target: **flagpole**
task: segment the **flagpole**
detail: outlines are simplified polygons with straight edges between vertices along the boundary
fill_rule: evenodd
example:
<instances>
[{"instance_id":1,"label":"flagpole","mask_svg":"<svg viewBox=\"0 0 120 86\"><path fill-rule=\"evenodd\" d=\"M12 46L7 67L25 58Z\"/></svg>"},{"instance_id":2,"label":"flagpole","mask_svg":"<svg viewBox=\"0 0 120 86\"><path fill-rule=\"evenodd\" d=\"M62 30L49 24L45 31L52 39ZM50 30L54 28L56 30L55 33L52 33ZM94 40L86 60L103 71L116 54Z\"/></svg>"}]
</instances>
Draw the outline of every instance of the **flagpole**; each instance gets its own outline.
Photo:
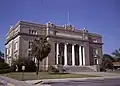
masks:
<instances>
[{"instance_id":1,"label":"flagpole","mask_svg":"<svg viewBox=\"0 0 120 86\"><path fill-rule=\"evenodd\" d=\"M70 15L68 11L67 16L68 20L68 24L70 24Z\"/></svg>"}]
</instances>

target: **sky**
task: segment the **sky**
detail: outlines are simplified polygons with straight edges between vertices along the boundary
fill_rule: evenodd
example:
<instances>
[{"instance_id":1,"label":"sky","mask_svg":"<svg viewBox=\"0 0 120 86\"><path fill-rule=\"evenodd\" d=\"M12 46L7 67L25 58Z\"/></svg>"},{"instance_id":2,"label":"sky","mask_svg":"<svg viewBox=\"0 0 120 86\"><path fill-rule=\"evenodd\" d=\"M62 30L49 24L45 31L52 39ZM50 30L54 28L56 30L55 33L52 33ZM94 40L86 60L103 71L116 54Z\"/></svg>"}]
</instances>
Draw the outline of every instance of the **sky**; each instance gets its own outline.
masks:
<instances>
[{"instance_id":1,"label":"sky","mask_svg":"<svg viewBox=\"0 0 120 86\"><path fill-rule=\"evenodd\" d=\"M51 21L56 24L59 25L63 25L68 23L68 11L69 13L69 20L70 24L74 25L77 29L86 28L87 28L89 32L97 33L102 35L103 39L103 53L111 54L115 49L120 48L120 5L120 0L0 0L0 51L1 49L4 53L5 47L5 37L11 25L15 25L17 21L22 20L30 22L33 22L45 24L49 21Z\"/></svg>"}]
</instances>

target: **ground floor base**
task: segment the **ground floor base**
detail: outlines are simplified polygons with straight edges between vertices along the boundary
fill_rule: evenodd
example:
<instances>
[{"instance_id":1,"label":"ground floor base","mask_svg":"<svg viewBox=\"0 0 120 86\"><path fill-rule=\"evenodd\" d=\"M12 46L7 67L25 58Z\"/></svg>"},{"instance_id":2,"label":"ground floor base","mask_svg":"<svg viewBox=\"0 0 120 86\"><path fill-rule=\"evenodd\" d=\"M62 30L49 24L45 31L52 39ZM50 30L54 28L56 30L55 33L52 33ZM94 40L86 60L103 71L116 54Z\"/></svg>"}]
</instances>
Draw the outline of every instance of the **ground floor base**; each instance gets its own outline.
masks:
<instances>
[{"instance_id":1,"label":"ground floor base","mask_svg":"<svg viewBox=\"0 0 120 86\"><path fill-rule=\"evenodd\" d=\"M98 65L84 66L63 66L61 65L62 68L66 70L66 72L100 72L100 66ZM48 70L48 67L52 66L50 65L40 65L40 70ZM53 67L58 68L60 66L58 65L52 65Z\"/></svg>"}]
</instances>

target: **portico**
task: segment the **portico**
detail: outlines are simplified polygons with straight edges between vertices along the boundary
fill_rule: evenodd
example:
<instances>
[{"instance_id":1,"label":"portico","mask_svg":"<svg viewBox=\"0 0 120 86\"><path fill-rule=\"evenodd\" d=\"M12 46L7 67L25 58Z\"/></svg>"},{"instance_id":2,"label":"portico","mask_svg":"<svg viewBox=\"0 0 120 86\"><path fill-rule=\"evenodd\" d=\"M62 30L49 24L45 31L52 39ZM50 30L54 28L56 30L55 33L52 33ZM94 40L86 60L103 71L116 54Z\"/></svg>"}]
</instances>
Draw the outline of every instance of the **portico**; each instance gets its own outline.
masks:
<instances>
[{"instance_id":1,"label":"portico","mask_svg":"<svg viewBox=\"0 0 120 86\"><path fill-rule=\"evenodd\" d=\"M60 60L59 57L59 55L62 60L62 63L61 64L65 66L69 65L74 66L81 66L85 65L85 50L84 46L76 44L62 43L56 43L55 47L56 45L56 64L60 64L59 61Z\"/></svg>"}]
</instances>

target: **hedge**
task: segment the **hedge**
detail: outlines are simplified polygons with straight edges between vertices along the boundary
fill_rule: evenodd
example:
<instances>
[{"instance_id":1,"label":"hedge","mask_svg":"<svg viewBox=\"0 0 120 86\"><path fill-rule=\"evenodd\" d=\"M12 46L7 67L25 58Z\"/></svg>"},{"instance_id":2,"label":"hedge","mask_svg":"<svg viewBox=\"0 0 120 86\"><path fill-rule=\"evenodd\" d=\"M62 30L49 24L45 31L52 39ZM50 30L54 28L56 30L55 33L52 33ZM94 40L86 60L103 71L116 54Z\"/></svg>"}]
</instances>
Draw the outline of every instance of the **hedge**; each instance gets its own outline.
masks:
<instances>
[{"instance_id":1,"label":"hedge","mask_svg":"<svg viewBox=\"0 0 120 86\"><path fill-rule=\"evenodd\" d=\"M12 72L11 71L10 69L0 69L0 74Z\"/></svg>"}]
</instances>

